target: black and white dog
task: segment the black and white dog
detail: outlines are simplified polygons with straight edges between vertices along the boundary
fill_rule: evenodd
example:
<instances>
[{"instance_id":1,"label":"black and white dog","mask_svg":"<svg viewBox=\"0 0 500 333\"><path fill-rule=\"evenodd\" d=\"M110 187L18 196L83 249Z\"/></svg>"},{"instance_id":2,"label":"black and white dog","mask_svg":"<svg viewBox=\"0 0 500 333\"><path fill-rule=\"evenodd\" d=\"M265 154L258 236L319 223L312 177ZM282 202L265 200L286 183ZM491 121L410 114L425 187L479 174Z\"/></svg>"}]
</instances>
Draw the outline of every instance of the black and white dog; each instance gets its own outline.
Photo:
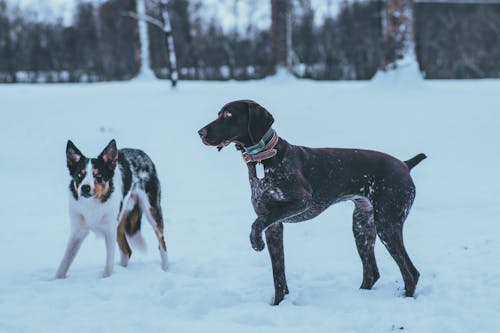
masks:
<instances>
[{"instance_id":1,"label":"black and white dog","mask_svg":"<svg viewBox=\"0 0 500 333\"><path fill-rule=\"evenodd\" d=\"M120 264L126 267L132 252L126 238L139 244L143 241L140 232L141 219L143 212L153 228L159 241L159 249L162 269L167 270L167 256L163 233L164 226L160 202L160 186L155 167L152 161L143 151L134 149L117 149L116 143L113 139L97 158L86 158L72 142L68 141L66 150L67 164L71 178L69 189L69 210L71 229L66 251L56 274L56 278L65 278L68 270L86 236L92 231L99 235L104 236L107 254L103 277L109 277L113 271L115 246L116 239L122 254Z\"/></svg>"}]
</instances>

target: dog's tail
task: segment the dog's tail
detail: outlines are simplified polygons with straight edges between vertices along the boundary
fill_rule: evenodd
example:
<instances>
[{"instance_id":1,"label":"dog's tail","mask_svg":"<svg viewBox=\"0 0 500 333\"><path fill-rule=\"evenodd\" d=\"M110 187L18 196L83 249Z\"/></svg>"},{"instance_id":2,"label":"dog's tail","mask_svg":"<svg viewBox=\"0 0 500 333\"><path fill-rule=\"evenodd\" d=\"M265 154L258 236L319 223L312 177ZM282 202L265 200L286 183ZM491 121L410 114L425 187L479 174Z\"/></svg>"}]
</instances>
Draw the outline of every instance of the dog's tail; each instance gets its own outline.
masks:
<instances>
[{"instance_id":1,"label":"dog's tail","mask_svg":"<svg viewBox=\"0 0 500 333\"><path fill-rule=\"evenodd\" d=\"M410 170L418 164L427 157L425 154L421 153L414 157L404 162L407 166L409 170Z\"/></svg>"}]
</instances>

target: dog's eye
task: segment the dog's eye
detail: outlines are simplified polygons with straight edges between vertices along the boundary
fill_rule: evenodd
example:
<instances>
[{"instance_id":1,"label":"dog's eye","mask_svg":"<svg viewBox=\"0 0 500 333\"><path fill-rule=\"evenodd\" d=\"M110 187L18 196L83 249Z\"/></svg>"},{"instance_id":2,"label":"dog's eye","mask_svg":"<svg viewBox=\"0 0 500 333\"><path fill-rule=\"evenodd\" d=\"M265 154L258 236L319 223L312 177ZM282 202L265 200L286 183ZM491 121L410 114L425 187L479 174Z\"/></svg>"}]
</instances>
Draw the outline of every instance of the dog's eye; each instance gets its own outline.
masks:
<instances>
[{"instance_id":1,"label":"dog's eye","mask_svg":"<svg viewBox=\"0 0 500 333\"><path fill-rule=\"evenodd\" d=\"M95 174L95 180L100 183L101 183L103 179L101 174L97 174L96 176Z\"/></svg>"},{"instance_id":2,"label":"dog's eye","mask_svg":"<svg viewBox=\"0 0 500 333\"><path fill-rule=\"evenodd\" d=\"M223 114L224 119L225 118L229 118L232 117L232 113L227 111L226 110Z\"/></svg>"}]
</instances>

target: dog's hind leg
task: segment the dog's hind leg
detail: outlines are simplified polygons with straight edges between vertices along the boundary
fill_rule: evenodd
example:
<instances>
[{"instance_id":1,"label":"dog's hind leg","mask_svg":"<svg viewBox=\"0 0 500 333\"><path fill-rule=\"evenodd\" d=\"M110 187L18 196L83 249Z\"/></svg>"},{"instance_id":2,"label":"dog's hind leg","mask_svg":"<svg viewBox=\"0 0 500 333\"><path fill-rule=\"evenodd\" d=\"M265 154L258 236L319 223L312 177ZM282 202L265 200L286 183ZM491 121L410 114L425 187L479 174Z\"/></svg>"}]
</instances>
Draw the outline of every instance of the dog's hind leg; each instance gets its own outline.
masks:
<instances>
[{"instance_id":1,"label":"dog's hind leg","mask_svg":"<svg viewBox=\"0 0 500 333\"><path fill-rule=\"evenodd\" d=\"M136 235L140 231L142 212L137 202L130 211L124 212L117 228L117 240L120 250L121 257L120 260L120 265L126 267L132 254L132 251L127 240L127 235L132 236Z\"/></svg>"},{"instance_id":2,"label":"dog's hind leg","mask_svg":"<svg viewBox=\"0 0 500 333\"><path fill-rule=\"evenodd\" d=\"M417 283L420 275L410 259L405 248L403 240L403 225L413 201L414 195L414 187L407 191L402 191L402 193L394 193L392 200L389 198L380 198L375 205L375 222L377 233L383 243L397 264L401 272L405 286L405 296L410 297L414 295Z\"/></svg>"},{"instance_id":3,"label":"dog's hind leg","mask_svg":"<svg viewBox=\"0 0 500 333\"><path fill-rule=\"evenodd\" d=\"M386 225L392 223L398 223L398 221L382 219L377 226L377 231L381 240L397 264L401 272L405 286L405 296L412 297L414 294L419 277L420 274L413 264L408 255L404 246L402 232L402 227L397 226L391 227ZM379 228L379 224L385 225Z\"/></svg>"},{"instance_id":4,"label":"dog's hind leg","mask_svg":"<svg viewBox=\"0 0 500 333\"><path fill-rule=\"evenodd\" d=\"M376 230L374 222L373 207L368 199L354 199L355 209L353 213L353 230L356 246L363 265L363 281L360 287L362 289L371 289L380 276L378 270L374 253L374 248L376 237Z\"/></svg>"},{"instance_id":5,"label":"dog's hind leg","mask_svg":"<svg viewBox=\"0 0 500 333\"><path fill-rule=\"evenodd\" d=\"M147 219L153 228L157 237L159 243L158 247L161 261L161 266L162 270L166 271L168 263L167 250L164 238L164 224L162 212L160 204L160 191L151 191L149 182L146 186L146 190L150 189L147 194L147 198L141 197L140 203L143 210L145 214Z\"/></svg>"},{"instance_id":6,"label":"dog's hind leg","mask_svg":"<svg viewBox=\"0 0 500 333\"><path fill-rule=\"evenodd\" d=\"M158 247L161 261L161 266L162 270L167 271L168 260L167 253L167 249L164 238L164 224L163 219L162 212L160 207L151 207L150 211L146 215L153 228L158 239L159 245Z\"/></svg>"},{"instance_id":7,"label":"dog's hind leg","mask_svg":"<svg viewBox=\"0 0 500 333\"><path fill-rule=\"evenodd\" d=\"M120 265L124 267L127 267L130 258L132 253L132 251L130 247L126 238L125 223L121 222L120 222L117 228L117 241L120 251Z\"/></svg>"},{"instance_id":8,"label":"dog's hind leg","mask_svg":"<svg viewBox=\"0 0 500 333\"><path fill-rule=\"evenodd\" d=\"M283 223L276 223L267 228L265 232L267 245L271 260L273 273L275 292L274 305L278 305L284 298L285 294L289 293L288 287L286 282L285 267L283 241Z\"/></svg>"}]
</instances>

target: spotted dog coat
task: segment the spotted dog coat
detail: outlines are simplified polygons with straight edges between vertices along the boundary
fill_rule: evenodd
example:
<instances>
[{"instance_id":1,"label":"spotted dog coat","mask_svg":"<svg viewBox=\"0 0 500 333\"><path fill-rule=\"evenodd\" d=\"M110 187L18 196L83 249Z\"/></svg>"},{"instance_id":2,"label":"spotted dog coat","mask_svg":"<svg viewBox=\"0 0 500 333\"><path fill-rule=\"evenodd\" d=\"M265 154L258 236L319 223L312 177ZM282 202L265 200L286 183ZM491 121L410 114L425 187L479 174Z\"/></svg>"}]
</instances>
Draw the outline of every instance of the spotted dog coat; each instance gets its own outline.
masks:
<instances>
[{"instance_id":1,"label":"spotted dog coat","mask_svg":"<svg viewBox=\"0 0 500 333\"><path fill-rule=\"evenodd\" d=\"M86 158L72 142L68 140L66 152L67 165L71 178L69 186L69 210L71 230L66 251L56 274L56 278L65 278L68 270L86 236L92 231L99 235L104 236L106 247L106 263L103 274L103 278L112 275L114 260L115 240L117 240L121 254L120 264L126 267L132 252L127 239L133 241L138 245L144 245L140 232L142 214L144 213L148 221L152 225L159 242L159 249L162 269L167 270L167 256L163 233L163 219L160 202L161 193L160 186L155 167L151 160L143 151L134 149L117 149L115 140L112 140L97 158Z\"/></svg>"},{"instance_id":2,"label":"spotted dog coat","mask_svg":"<svg viewBox=\"0 0 500 333\"><path fill-rule=\"evenodd\" d=\"M361 288L370 290L379 277L379 273L374 254L374 246L377 234L399 267L405 284L405 296L413 296L419 277L419 273L410 260L403 243L403 225L415 197L415 188L409 170L426 157L422 153L405 162L383 153L357 149L311 148L293 145L279 137L276 147L277 154L273 157L262 161L265 171L265 178L259 179L256 175L256 162L247 163L250 183L252 191L252 202L257 218L252 225L250 237L252 247L258 251L264 250L265 245L261 235L264 231L272 264L275 290L274 304L278 305L288 292L285 274L283 242L283 223L300 222L312 219L337 202L351 200L355 205L353 216L353 230L356 246L363 265L363 279ZM205 144L221 148L233 142L241 149L255 145L270 129L274 121L272 115L256 102L245 100L227 103L219 113L219 117L198 132Z\"/></svg>"}]
</instances>

